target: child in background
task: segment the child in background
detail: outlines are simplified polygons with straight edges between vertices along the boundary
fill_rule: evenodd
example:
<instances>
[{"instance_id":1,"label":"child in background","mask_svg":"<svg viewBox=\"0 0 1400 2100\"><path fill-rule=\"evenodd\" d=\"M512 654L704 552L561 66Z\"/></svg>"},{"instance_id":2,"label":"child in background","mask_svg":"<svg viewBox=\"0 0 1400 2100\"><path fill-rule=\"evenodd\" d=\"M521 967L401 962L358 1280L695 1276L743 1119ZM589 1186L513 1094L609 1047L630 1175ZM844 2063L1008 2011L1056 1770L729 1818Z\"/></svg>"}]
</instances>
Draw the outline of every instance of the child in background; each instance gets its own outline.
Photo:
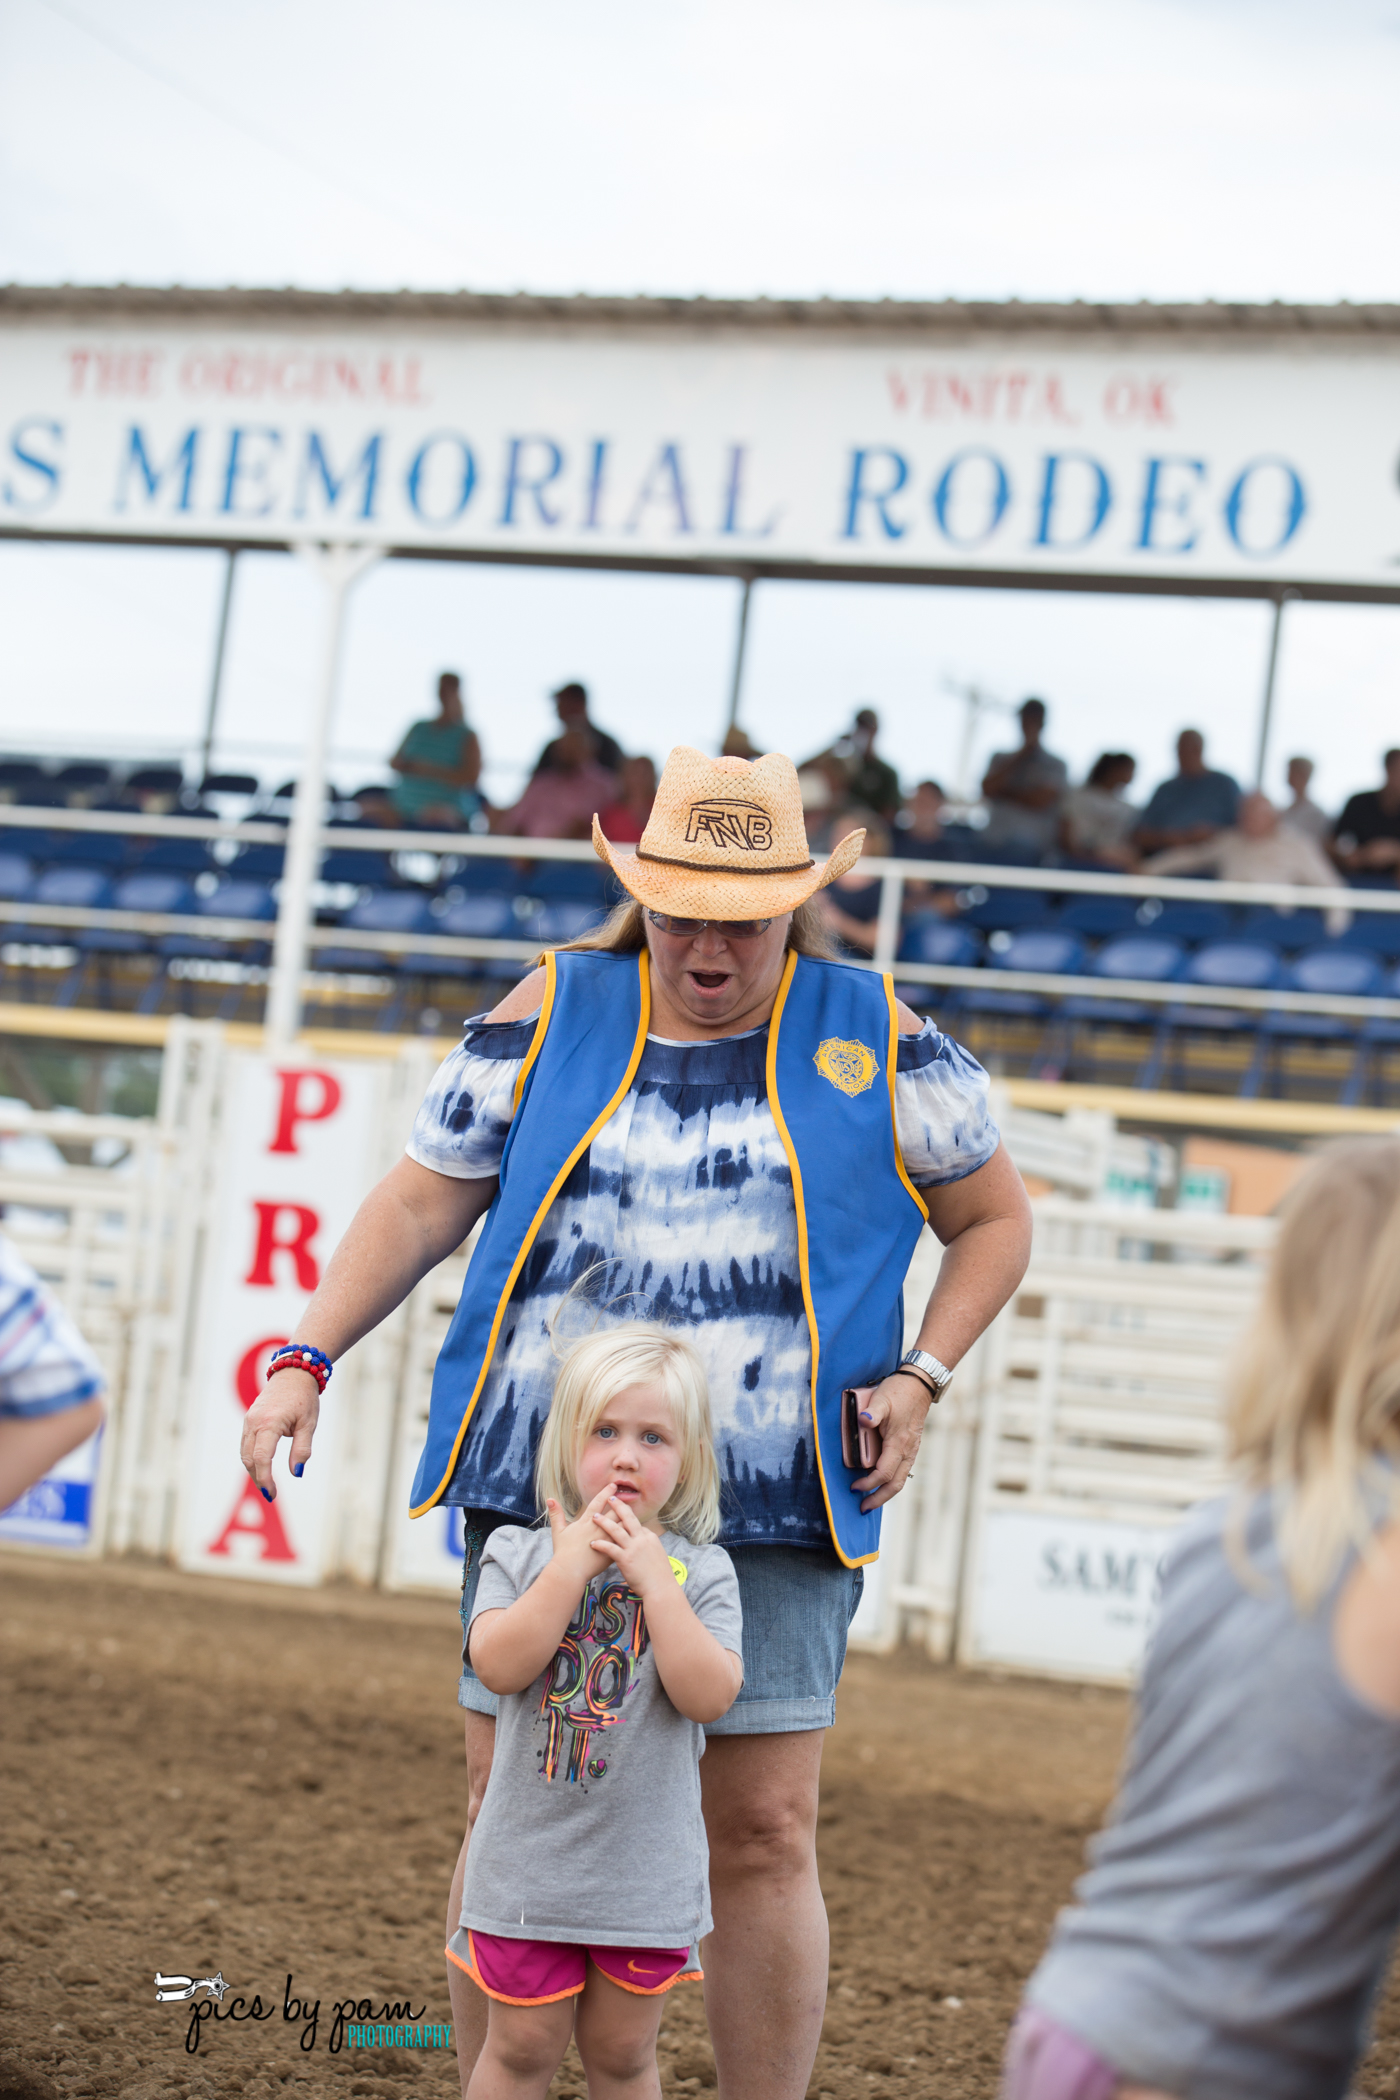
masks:
<instances>
[{"instance_id":1,"label":"child in background","mask_svg":"<svg viewBox=\"0 0 1400 2100\"><path fill-rule=\"evenodd\" d=\"M1117 1804L1035 1976L1009 2044L1002 2100L1341 2100L1348 2091L1400 1914L1400 1142L1368 1139L1334 1147L1301 1176L1287 1200L1270 1277L1233 1378L1231 1442L1244 1474L1241 1493L1195 1512L1172 1547Z\"/></svg>"},{"instance_id":2,"label":"child in background","mask_svg":"<svg viewBox=\"0 0 1400 2100\"><path fill-rule=\"evenodd\" d=\"M89 1346L33 1269L0 1234L0 1511L7 1509L54 1466L102 1426L106 1380Z\"/></svg>"},{"instance_id":3,"label":"child in background","mask_svg":"<svg viewBox=\"0 0 1400 2100\"><path fill-rule=\"evenodd\" d=\"M703 1368L691 1347L661 1327L629 1322L575 1344L563 1360L541 1441L536 1475L549 1530L503 1525L488 1538L468 1634L471 1668L500 1699L492 1773L468 1853L460 1927L446 1950L491 1999L487 2038L468 2088L469 2100L542 2100L574 2033L593 2100L660 2100L655 2050L664 1992L699 1973L696 1944L709 1931L708 1860L698 1779L704 1725L725 1713L741 1689L741 1613L733 1564L718 1545L719 1487Z\"/></svg>"}]
</instances>

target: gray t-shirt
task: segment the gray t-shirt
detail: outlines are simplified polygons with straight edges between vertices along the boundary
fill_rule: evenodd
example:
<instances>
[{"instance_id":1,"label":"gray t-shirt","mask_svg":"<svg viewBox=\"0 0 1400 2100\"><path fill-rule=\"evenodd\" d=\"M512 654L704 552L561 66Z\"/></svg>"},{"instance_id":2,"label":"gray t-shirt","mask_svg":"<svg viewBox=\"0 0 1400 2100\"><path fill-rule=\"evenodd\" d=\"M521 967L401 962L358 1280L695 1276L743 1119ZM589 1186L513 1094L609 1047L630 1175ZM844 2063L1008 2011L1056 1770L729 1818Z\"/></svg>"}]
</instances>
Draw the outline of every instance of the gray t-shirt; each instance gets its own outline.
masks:
<instances>
[{"instance_id":1,"label":"gray t-shirt","mask_svg":"<svg viewBox=\"0 0 1400 2100\"><path fill-rule=\"evenodd\" d=\"M1316 1611L1299 1613L1286 1587L1267 1496L1251 1504L1245 1538L1253 1585L1244 1582L1227 1538L1228 1502L1208 1503L1188 1519L1170 1552L1158 1625L1147 1656L1133 1735L1117 1804L1027 1993L1030 2001L1091 2045L1128 2080L1192 2100L1341 2100L1348 2092L1366 2020L1400 1920L1400 1720L1369 1707L1342 1678L1333 1654L1332 1614L1356 1555L1352 1552Z\"/></svg>"},{"instance_id":2,"label":"gray t-shirt","mask_svg":"<svg viewBox=\"0 0 1400 2100\"><path fill-rule=\"evenodd\" d=\"M708 1856L698 1779L704 1729L679 1713L661 1685L640 1601L614 1563L593 1579L549 1668L524 1692L501 1696L490 1780L469 1847L461 1916L463 1956L466 1927L497 1936L616 1946L691 1948L709 1929ZM741 1655L742 1617L734 1565L722 1547L697 1546L667 1532L661 1543L684 1577L684 1593L696 1615L722 1647ZM473 1617L512 1605L548 1565L553 1551L549 1530L504 1526L493 1532L484 1550Z\"/></svg>"}]
</instances>

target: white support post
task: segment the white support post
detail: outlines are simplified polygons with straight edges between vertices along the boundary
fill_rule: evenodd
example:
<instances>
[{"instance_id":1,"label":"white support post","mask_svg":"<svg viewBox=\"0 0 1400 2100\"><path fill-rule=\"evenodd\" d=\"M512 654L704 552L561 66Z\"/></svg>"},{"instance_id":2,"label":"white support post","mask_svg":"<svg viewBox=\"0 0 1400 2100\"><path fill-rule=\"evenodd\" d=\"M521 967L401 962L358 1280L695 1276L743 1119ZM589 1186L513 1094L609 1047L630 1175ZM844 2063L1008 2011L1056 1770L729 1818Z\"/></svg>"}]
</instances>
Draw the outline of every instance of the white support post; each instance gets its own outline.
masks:
<instances>
[{"instance_id":1,"label":"white support post","mask_svg":"<svg viewBox=\"0 0 1400 2100\"><path fill-rule=\"evenodd\" d=\"M882 878L873 958L877 968L883 971L892 967L897 953L903 903L904 881L902 874L886 873Z\"/></svg>"},{"instance_id":2,"label":"white support post","mask_svg":"<svg viewBox=\"0 0 1400 2100\"><path fill-rule=\"evenodd\" d=\"M1265 684L1260 720L1255 785L1256 792L1264 792L1284 610L1295 594L1283 589L1275 597Z\"/></svg>"},{"instance_id":3,"label":"white support post","mask_svg":"<svg viewBox=\"0 0 1400 2100\"><path fill-rule=\"evenodd\" d=\"M753 572L745 572L743 576L726 730L726 734L737 728L746 650L751 593L754 580Z\"/></svg>"},{"instance_id":4,"label":"white support post","mask_svg":"<svg viewBox=\"0 0 1400 2100\"><path fill-rule=\"evenodd\" d=\"M301 1021L302 981L308 947L312 891L319 862L319 834L323 824L327 747L343 634L346 599L352 583L382 558L382 549L359 546L322 546L306 543L293 549L318 572L325 586L324 619L319 681L299 772L286 850L265 1019L265 1043L270 1055L285 1051L296 1038Z\"/></svg>"}]
</instances>

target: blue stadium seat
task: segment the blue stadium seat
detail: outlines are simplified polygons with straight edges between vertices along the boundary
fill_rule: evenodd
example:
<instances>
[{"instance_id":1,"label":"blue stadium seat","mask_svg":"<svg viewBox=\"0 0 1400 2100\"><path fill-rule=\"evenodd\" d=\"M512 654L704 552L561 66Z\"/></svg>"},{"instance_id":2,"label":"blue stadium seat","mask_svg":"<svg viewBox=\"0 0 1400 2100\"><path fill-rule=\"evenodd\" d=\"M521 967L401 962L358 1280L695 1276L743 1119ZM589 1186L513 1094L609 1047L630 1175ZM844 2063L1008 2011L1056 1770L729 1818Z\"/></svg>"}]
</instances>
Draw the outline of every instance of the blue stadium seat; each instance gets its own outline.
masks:
<instances>
[{"instance_id":1,"label":"blue stadium seat","mask_svg":"<svg viewBox=\"0 0 1400 2100\"><path fill-rule=\"evenodd\" d=\"M1180 982L1220 988L1266 990L1277 986L1283 973L1279 951L1267 943L1227 940L1210 943L1192 954L1180 974ZM1262 1015L1256 1010L1228 1006L1172 1005L1160 1020L1151 1052L1136 1082L1142 1088L1158 1087L1169 1055L1181 1048L1183 1039L1197 1033L1217 1038L1253 1033L1260 1026Z\"/></svg>"},{"instance_id":2,"label":"blue stadium seat","mask_svg":"<svg viewBox=\"0 0 1400 2100\"><path fill-rule=\"evenodd\" d=\"M0 898L9 901L20 901L29 894L34 877L33 863L28 857L20 853L3 850L0 854Z\"/></svg>"},{"instance_id":3,"label":"blue stadium seat","mask_svg":"<svg viewBox=\"0 0 1400 2100\"><path fill-rule=\"evenodd\" d=\"M898 961L964 967L975 966L981 958L982 942L964 921L928 916L915 918L906 923L898 952Z\"/></svg>"},{"instance_id":4,"label":"blue stadium seat","mask_svg":"<svg viewBox=\"0 0 1400 2100\"><path fill-rule=\"evenodd\" d=\"M1131 897L1108 896L1074 896L1064 903L1057 923L1066 930L1088 938L1107 939L1134 932L1138 925L1138 902Z\"/></svg>"},{"instance_id":5,"label":"blue stadium seat","mask_svg":"<svg viewBox=\"0 0 1400 2100\"><path fill-rule=\"evenodd\" d=\"M1167 983L1178 977L1186 955L1181 942L1151 933L1130 934L1108 942L1087 964L1086 974L1109 980ZM1099 998L1080 994L1065 1001L1061 1011L1066 1019L1136 1025L1158 1018L1159 1008L1153 1003L1128 999Z\"/></svg>"},{"instance_id":6,"label":"blue stadium seat","mask_svg":"<svg viewBox=\"0 0 1400 2100\"><path fill-rule=\"evenodd\" d=\"M601 906L606 901L610 885L615 888L609 871L596 858L590 863L567 861L545 861L537 863L521 884L530 896L544 900L578 900Z\"/></svg>"},{"instance_id":7,"label":"blue stadium seat","mask_svg":"<svg viewBox=\"0 0 1400 2100\"><path fill-rule=\"evenodd\" d=\"M133 871L142 874L183 874L192 876L213 871L222 874L224 868L210 857L208 842L195 838L159 838L151 842L141 839L131 839Z\"/></svg>"},{"instance_id":8,"label":"blue stadium seat","mask_svg":"<svg viewBox=\"0 0 1400 2100\"><path fill-rule=\"evenodd\" d=\"M384 887L392 878L389 854L360 849L336 847L327 850L319 873L323 882L370 887Z\"/></svg>"},{"instance_id":9,"label":"blue stadium seat","mask_svg":"<svg viewBox=\"0 0 1400 2100\"><path fill-rule=\"evenodd\" d=\"M416 889L376 890L356 903L341 921L343 929L402 934L436 932L427 897ZM322 970L349 973L391 974L398 966L398 958L381 950L343 946L316 950L313 967Z\"/></svg>"},{"instance_id":10,"label":"blue stadium seat","mask_svg":"<svg viewBox=\"0 0 1400 2100\"><path fill-rule=\"evenodd\" d=\"M178 875L142 872L118 881L110 901L111 908L122 911L168 914L187 913L194 910L196 901L191 884ZM140 932L106 928L96 928L82 933L77 941L80 949L109 953L139 953L152 946L152 936Z\"/></svg>"},{"instance_id":11,"label":"blue stadium seat","mask_svg":"<svg viewBox=\"0 0 1400 2100\"><path fill-rule=\"evenodd\" d=\"M1340 1105L1355 1106L1362 1102L1368 1090L1378 1091L1383 1072L1385 1053L1400 1046L1400 1018L1378 1017L1366 1021L1360 1029L1352 1068L1339 1096ZM1387 972L1376 988L1377 996L1400 1001L1400 967ZM1375 1088L1369 1087L1372 1080L1377 1083Z\"/></svg>"},{"instance_id":12,"label":"blue stadium seat","mask_svg":"<svg viewBox=\"0 0 1400 2100\"><path fill-rule=\"evenodd\" d=\"M70 866L84 866L113 870L121 866L128 857L128 840L120 834L95 832L53 832L45 835L44 859Z\"/></svg>"},{"instance_id":13,"label":"blue stadium seat","mask_svg":"<svg viewBox=\"0 0 1400 2100\"><path fill-rule=\"evenodd\" d=\"M985 931L1013 931L1032 927L1039 928L1053 922L1053 908L1048 895L1037 891L998 888L990 890L985 896L972 903L962 914L965 923Z\"/></svg>"},{"instance_id":14,"label":"blue stadium seat","mask_svg":"<svg viewBox=\"0 0 1400 2100\"><path fill-rule=\"evenodd\" d=\"M79 959L62 982L54 1002L61 1007L74 1005L96 969L101 983L106 983L104 957L153 953L157 943L154 935L136 930L96 927L78 933ZM178 875L141 873L118 882L109 901L112 909L131 912L186 913L193 909L195 898L191 885Z\"/></svg>"},{"instance_id":15,"label":"blue stadium seat","mask_svg":"<svg viewBox=\"0 0 1400 2100\"><path fill-rule=\"evenodd\" d=\"M601 902L590 904L581 899L576 901L563 900L546 904L538 916L539 936L544 945L553 946L572 942L602 923L607 911Z\"/></svg>"},{"instance_id":16,"label":"blue stadium seat","mask_svg":"<svg viewBox=\"0 0 1400 2100\"><path fill-rule=\"evenodd\" d=\"M1060 975L1076 975L1083 963L1083 945L1077 936L1055 929L1027 929L1014 933L990 958L992 969ZM963 1011L1030 1017L1041 1017L1051 1010L1045 994L965 987L958 1003Z\"/></svg>"},{"instance_id":17,"label":"blue stadium seat","mask_svg":"<svg viewBox=\"0 0 1400 2100\"><path fill-rule=\"evenodd\" d=\"M103 908L109 903L112 885L106 872L96 867L71 866L47 868L31 882L22 901L29 906L42 904L83 911ZM34 922L5 926L4 937L11 942L51 947L75 945L78 929L72 925Z\"/></svg>"},{"instance_id":18,"label":"blue stadium seat","mask_svg":"<svg viewBox=\"0 0 1400 2100\"><path fill-rule=\"evenodd\" d=\"M1367 1025L1364 1016L1282 1011L1268 1012L1261 1021L1252 1063L1239 1092L1250 1098L1260 1094L1270 1073L1277 1074L1280 1048L1288 1040L1338 1041L1357 1040ZM1328 946L1315 948L1298 957L1283 979L1281 989L1354 998L1372 998L1382 991L1383 977L1380 961L1362 951Z\"/></svg>"},{"instance_id":19,"label":"blue stadium seat","mask_svg":"<svg viewBox=\"0 0 1400 2100\"><path fill-rule=\"evenodd\" d=\"M1153 910L1159 900L1149 899L1137 911L1137 921L1144 931L1193 944L1226 940L1234 931L1235 915L1231 908L1207 903L1168 902Z\"/></svg>"},{"instance_id":20,"label":"blue stadium seat","mask_svg":"<svg viewBox=\"0 0 1400 2100\"><path fill-rule=\"evenodd\" d=\"M968 968L978 966L983 950L981 937L961 922L930 915L912 918L904 925L897 961ZM948 987L930 983L896 982L896 995L912 1006L937 1004L947 1008L957 995Z\"/></svg>"},{"instance_id":21,"label":"blue stadium seat","mask_svg":"<svg viewBox=\"0 0 1400 2100\"><path fill-rule=\"evenodd\" d=\"M456 853L444 854L444 888L449 894L455 891L513 894L522 888L515 866L510 859L493 855Z\"/></svg>"},{"instance_id":22,"label":"blue stadium seat","mask_svg":"<svg viewBox=\"0 0 1400 2100\"><path fill-rule=\"evenodd\" d=\"M1360 910L1354 913L1351 925L1345 934L1336 937L1336 944L1359 949L1378 955L1388 961L1400 960L1400 914Z\"/></svg>"},{"instance_id":23,"label":"blue stadium seat","mask_svg":"<svg viewBox=\"0 0 1400 2100\"><path fill-rule=\"evenodd\" d=\"M1288 952L1296 952L1322 942L1328 937L1324 913L1320 909L1302 908L1289 912L1266 906L1251 906L1245 912L1241 929L1245 938L1262 940Z\"/></svg>"},{"instance_id":24,"label":"blue stadium seat","mask_svg":"<svg viewBox=\"0 0 1400 2100\"><path fill-rule=\"evenodd\" d=\"M512 899L508 894L490 893L452 898L434 911L433 931L441 935L468 938L506 938L514 935L515 922Z\"/></svg>"},{"instance_id":25,"label":"blue stadium seat","mask_svg":"<svg viewBox=\"0 0 1400 2100\"><path fill-rule=\"evenodd\" d=\"M192 918L220 918L271 921L277 913L270 888L263 883L234 879L203 895L196 895L190 907ZM156 950L164 957L178 956L223 959L234 953L240 943L222 938L180 933L158 937ZM264 951L267 943L255 943L256 951Z\"/></svg>"},{"instance_id":26,"label":"blue stadium seat","mask_svg":"<svg viewBox=\"0 0 1400 2100\"><path fill-rule=\"evenodd\" d=\"M235 960L250 965L263 965L270 956L270 942L244 937L232 938L203 935L190 931L159 936L153 944L160 963L137 1002L135 1011L144 1013L157 1011L167 982L168 965L173 959ZM188 908L192 920L224 918L269 922L276 917L276 905L268 884L233 879L204 894L194 894Z\"/></svg>"},{"instance_id":27,"label":"blue stadium seat","mask_svg":"<svg viewBox=\"0 0 1400 2100\"><path fill-rule=\"evenodd\" d=\"M428 931L440 936L481 939L518 938L512 900L508 895L496 894L457 896L433 908ZM403 973L428 979L447 978L464 981L492 976L519 977L523 966L508 960L414 952L402 958Z\"/></svg>"},{"instance_id":28,"label":"blue stadium seat","mask_svg":"<svg viewBox=\"0 0 1400 2100\"><path fill-rule=\"evenodd\" d=\"M275 882L281 880L284 870L285 848L281 845L255 845L245 847L232 865L231 873L239 881Z\"/></svg>"}]
</instances>

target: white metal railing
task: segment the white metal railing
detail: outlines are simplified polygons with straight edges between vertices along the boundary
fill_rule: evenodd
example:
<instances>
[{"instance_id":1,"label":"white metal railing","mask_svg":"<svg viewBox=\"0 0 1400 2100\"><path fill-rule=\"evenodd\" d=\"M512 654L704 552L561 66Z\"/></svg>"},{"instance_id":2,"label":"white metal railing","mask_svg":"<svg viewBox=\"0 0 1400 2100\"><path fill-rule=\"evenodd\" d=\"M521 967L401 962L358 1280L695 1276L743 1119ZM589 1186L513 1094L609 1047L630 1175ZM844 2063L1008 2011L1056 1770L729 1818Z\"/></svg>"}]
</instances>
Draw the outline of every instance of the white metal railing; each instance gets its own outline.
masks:
<instances>
[{"instance_id":1,"label":"white metal railing","mask_svg":"<svg viewBox=\"0 0 1400 2100\"><path fill-rule=\"evenodd\" d=\"M859 866L882 883L873 955L851 959L869 968L896 969L902 982L947 988L997 989L1058 999L1071 997L1260 1012L1274 1010L1349 1018L1400 1019L1400 1000L998 969L993 967L896 961L907 884L916 881L941 889L1017 889L1058 894L1387 914L1400 913L1400 888L1381 890L1277 884L1250 884L1191 878L869 856ZM441 860L492 859L594 863L590 841L511 838L500 835L322 826L319 835L321 849L401 855L428 854ZM0 844L7 830L63 831L285 845L289 829L284 823L35 808L16 804L0 806ZM155 936L184 933L217 940L269 941L273 923L200 914L154 914L16 902L0 901L0 924L51 926L60 931L111 929ZM539 940L376 931L329 925L308 928L309 943L389 956L416 954L461 959L529 961L539 952Z\"/></svg>"}]
</instances>

